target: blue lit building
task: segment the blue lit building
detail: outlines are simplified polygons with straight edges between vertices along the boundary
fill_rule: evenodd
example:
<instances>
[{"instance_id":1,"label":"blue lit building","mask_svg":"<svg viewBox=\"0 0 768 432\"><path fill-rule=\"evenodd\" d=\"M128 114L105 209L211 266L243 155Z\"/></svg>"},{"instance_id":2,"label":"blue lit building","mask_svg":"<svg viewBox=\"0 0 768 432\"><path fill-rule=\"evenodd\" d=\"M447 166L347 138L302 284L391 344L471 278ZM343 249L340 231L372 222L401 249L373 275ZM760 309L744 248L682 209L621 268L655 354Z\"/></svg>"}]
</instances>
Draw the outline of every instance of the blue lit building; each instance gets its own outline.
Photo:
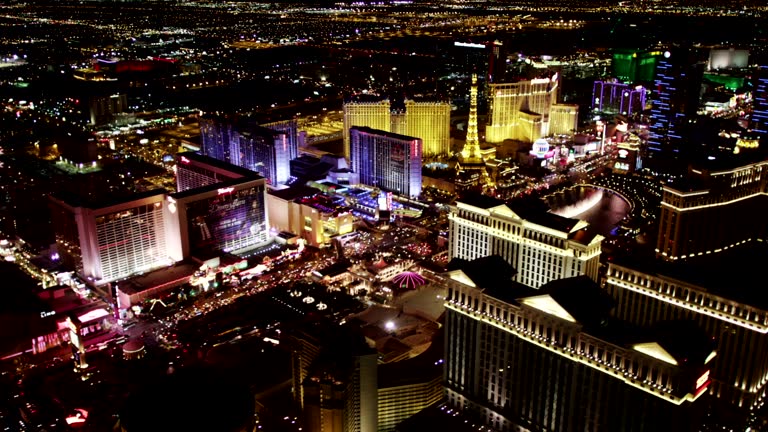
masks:
<instances>
[{"instance_id":1,"label":"blue lit building","mask_svg":"<svg viewBox=\"0 0 768 432\"><path fill-rule=\"evenodd\" d=\"M360 177L360 183L372 186L404 196L417 197L421 194L422 180L421 168L422 162L422 143L421 139L364 127L351 127L350 132L350 147L352 170L358 173Z\"/></svg>"},{"instance_id":2,"label":"blue lit building","mask_svg":"<svg viewBox=\"0 0 768 432\"><path fill-rule=\"evenodd\" d=\"M698 108L703 74L703 64L693 59L689 52L682 50L667 51L659 58L657 67L653 93L653 104L650 117L650 128L648 142L648 155L651 159L658 158L663 154L667 157L677 158L677 154L684 150L683 145L686 135L687 123L695 117Z\"/></svg>"},{"instance_id":3,"label":"blue lit building","mask_svg":"<svg viewBox=\"0 0 768 432\"><path fill-rule=\"evenodd\" d=\"M753 100L753 112L751 122L751 126L754 131L764 136L768 134L768 64L759 66Z\"/></svg>"},{"instance_id":4,"label":"blue lit building","mask_svg":"<svg viewBox=\"0 0 768 432\"><path fill-rule=\"evenodd\" d=\"M298 156L298 142L297 123L293 120L271 123L260 126L254 123L245 121L237 121L224 117L205 117L200 120L202 141L201 154L260 173L271 184L282 184L289 180L290 174L290 161Z\"/></svg>"},{"instance_id":5,"label":"blue lit building","mask_svg":"<svg viewBox=\"0 0 768 432\"><path fill-rule=\"evenodd\" d=\"M233 132L233 123L228 119L222 117L204 116L199 121L201 132L201 154L220 160L230 162L230 156L233 151L230 138Z\"/></svg>"},{"instance_id":6,"label":"blue lit building","mask_svg":"<svg viewBox=\"0 0 768 432\"><path fill-rule=\"evenodd\" d=\"M261 124L262 127L284 134L287 144L288 154L289 160L293 160L299 156L298 151L298 122L294 119L290 120L279 121Z\"/></svg>"}]
</instances>

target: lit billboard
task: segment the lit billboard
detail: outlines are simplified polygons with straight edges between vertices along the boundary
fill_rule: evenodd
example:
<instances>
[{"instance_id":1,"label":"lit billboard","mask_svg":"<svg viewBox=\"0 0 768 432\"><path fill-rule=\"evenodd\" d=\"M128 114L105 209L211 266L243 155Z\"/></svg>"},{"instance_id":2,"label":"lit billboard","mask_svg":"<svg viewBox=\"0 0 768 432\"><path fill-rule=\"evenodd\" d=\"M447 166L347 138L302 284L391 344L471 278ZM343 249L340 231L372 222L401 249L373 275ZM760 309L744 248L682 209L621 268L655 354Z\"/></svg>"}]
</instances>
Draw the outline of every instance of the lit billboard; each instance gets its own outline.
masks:
<instances>
[{"instance_id":1,"label":"lit billboard","mask_svg":"<svg viewBox=\"0 0 768 432\"><path fill-rule=\"evenodd\" d=\"M190 250L194 251L204 249L219 250L229 252L254 247L266 241L267 232L264 201L264 190L262 186L254 186L238 190L232 187L218 189L216 195L210 197L188 202L186 206L187 226Z\"/></svg>"}]
</instances>

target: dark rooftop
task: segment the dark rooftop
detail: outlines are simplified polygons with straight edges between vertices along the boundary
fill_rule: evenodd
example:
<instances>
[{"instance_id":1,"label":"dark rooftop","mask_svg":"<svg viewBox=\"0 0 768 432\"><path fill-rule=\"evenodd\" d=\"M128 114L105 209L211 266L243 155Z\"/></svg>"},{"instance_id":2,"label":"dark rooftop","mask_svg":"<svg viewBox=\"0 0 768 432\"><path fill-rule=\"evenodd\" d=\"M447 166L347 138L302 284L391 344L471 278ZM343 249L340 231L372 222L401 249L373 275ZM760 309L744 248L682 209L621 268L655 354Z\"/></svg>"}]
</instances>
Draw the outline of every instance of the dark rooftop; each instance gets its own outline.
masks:
<instances>
[{"instance_id":1,"label":"dark rooftop","mask_svg":"<svg viewBox=\"0 0 768 432\"><path fill-rule=\"evenodd\" d=\"M140 192L133 192L126 194L119 194L114 196L94 197L87 197L73 192L63 191L56 192L50 196L74 207L81 207L93 209L97 209L104 208L145 198L161 195L168 193L166 189L159 188L157 189Z\"/></svg>"},{"instance_id":2,"label":"dark rooftop","mask_svg":"<svg viewBox=\"0 0 768 432\"><path fill-rule=\"evenodd\" d=\"M615 301L588 276L582 275L574 277L554 280L542 285L539 290L541 294L548 294L575 319L584 326L589 328L605 325L611 311L615 306Z\"/></svg>"},{"instance_id":3,"label":"dark rooftop","mask_svg":"<svg viewBox=\"0 0 768 432\"><path fill-rule=\"evenodd\" d=\"M403 135L385 131L371 128L369 127L354 126L350 129L350 133L353 130L357 130L361 132L383 136L389 138L407 141L411 141L416 140L420 138Z\"/></svg>"},{"instance_id":4,"label":"dark rooftop","mask_svg":"<svg viewBox=\"0 0 768 432\"><path fill-rule=\"evenodd\" d=\"M470 261L457 258L452 259L447 266L447 271L460 270L465 274L479 287L485 290L484 292L489 295L500 300L513 304L518 304L517 299L523 297L534 295L539 291L514 281L513 278L517 272L514 268L501 257L497 255L490 255L492 256L483 257Z\"/></svg>"},{"instance_id":5,"label":"dark rooftop","mask_svg":"<svg viewBox=\"0 0 768 432\"><path fill-rule=\"evenodd\" d=\"M351 264L346 261L339 261L329 266L319 270L316 270L320 275L325 276L333 277L348 271Z\"/></svg>"},{"instance_id":6,"label":"dark rooftop","mask_svg":"<svg viewBox=\"0 0 768 432\"><path fill-rule=\"evenodd\" d=\"M500 206L505 204L504 201L486 195L476 194L468 194L457 201L468 205L473 206L478 208L487 209Z\"/></svg>"},{"instance_id":7,"label":"dark rooftop","mask_svg":"<svg viewBox=\"0 0 768 432\"><path fill-rule=\"evenodd\" d=\"M209 185L182 191L171 194L172 197L176 199L181 199L203 193L229 187L234 187L250 181L258 180L264 178L253 172L254 176L249 178L236 178Z\"/></svg>"},{"instance_id":8,"label":"dark rooftop","mask_svg":"<svg viewBox=\"0 0 768 432\"><path fill-rule=\"evenodd\" d=\"M421 432L430 430L439 431L464 432L477 432L483 423L481 420L469 417L467 412L459 412L454 410L450 410L445 404L436 404L424 409L400 423L395 427L395 431L400 432Z\"/></svg>"},{"instance_id":9,"label":"dark rooftop","mask_svg":"<svg viewBox=\"0 0 768 432\"><path fill-rule=\"evenodd\" d=\"M260 177L258 173L239 166L228 163L208 156L202 155L196 152L183 152L177 154L177 160L181 160L181 156L188 159L202 164L206 164L232 173L234 178L237 175L245 177L254 177L252 176Z\"/></svg>"},{"instance_id":10,"label":"dark rooftop","mask_svg":"<svg viewBox=\"0 0 768 432\"><path fill-rule=\"evenodd\" d=\"M192 276L199 266L191 263L181 262L169 267L160 269L143 275L132 278L124 282L118 284L121 291L127 294L132 294L141 292L158 286L177 281L181 281L177 285L187 283L189 277Z\"/></svg>"},{"instance_id":11,"label":"dark rooftop","mask_svg":"<svg viewBox=\"0 0 768 432\"><path fill-rule=\"evenodd\" d=\"M322 192L318 189L313 187L302 185L296 185L288 188L276 190L269 190L268 193L272 195L287 201L292 201L300 198L309 197Z\"/></svg>"},{"instance_id":12,"label":"dark rooftop","mask_svg":"<svg viewBox=\"0 0 768 432\"><path fill-rule=\"evenodd\" d=\"M763 242L754 242L743 246L733 248L722 252L684 261L669 262L655 259L646 259L635 257L616 258L614 263L653 275L664 276L697 286L716 295L762 309L768 309L768 288L762 281L762 272L768 252L768 246Z\"/></svg>"},{"instance_id":13,"label":"dark rooftop","mask_svg":"<svg viewBox=\"0 0 768 432\"><path fill-rule=\"evenodd\" d=\"M509 206L512 211L525 220L549 228L562 232L569 233L580 221L577 219L566 218L547 211L544 211L540 208L531 206L524 202L520 202L512 201Z\"/></svg>"}]
</instances>

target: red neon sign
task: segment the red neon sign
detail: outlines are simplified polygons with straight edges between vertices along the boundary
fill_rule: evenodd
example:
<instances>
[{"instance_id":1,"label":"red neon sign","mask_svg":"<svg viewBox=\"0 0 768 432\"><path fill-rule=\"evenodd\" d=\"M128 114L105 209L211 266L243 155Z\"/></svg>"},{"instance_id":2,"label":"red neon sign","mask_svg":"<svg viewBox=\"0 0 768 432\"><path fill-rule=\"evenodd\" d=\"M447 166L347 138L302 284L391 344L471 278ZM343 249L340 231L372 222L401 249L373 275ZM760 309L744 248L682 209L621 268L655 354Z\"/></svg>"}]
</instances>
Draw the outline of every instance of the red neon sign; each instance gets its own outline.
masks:
<instances>
[{"instance_id":1,"label":"red neon sign","mask_svg":"<svg viewBox=\"0 0 768 432\"><path fill-rule=\"evenodd\" d=\"M187 158L183 156L181 156L180 161L185 164L189 164L191 161Z\"/></svg>"},{"instance_id":2,"label":"red neon sign","mask_svg":"<svg viewBox=\"0 0 768 432\"><path fill-rule=\"evenodd\" d=\"M234 187L229 187L225 188L219 188L218 190L218 194L220 195L232 193L235 189Z\"/></svg>"}]
</instances>

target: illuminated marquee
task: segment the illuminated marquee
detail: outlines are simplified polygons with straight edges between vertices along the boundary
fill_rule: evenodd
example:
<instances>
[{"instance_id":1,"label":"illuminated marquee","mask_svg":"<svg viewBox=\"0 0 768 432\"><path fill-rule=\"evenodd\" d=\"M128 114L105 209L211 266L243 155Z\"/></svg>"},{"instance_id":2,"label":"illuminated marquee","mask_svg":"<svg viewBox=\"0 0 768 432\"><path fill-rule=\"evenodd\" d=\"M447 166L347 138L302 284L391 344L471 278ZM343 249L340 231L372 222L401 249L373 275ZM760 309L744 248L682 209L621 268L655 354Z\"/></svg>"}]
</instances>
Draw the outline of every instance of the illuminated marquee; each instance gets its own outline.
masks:
<instances>
[{"instance_id":1,"label":"illuminated marquee","mask_svg":"<svg viewBox=\"0 0 768 432\"><path fill-rule=\"evenodd\" d=\"M218 195L230 194L230 193L234 192L235 188L233 187L228 187L226 188L219 188L218 191Z\"/></svg>"},{"instance_id":2,"label":"illuminated marquee","mask_svg":"<svg viewBox=\"0 0 768 432\"><path fill-rule=\"evenodd\" d=\"M486 46L482 44L473 43L459 42L455 42L454 45L458 47L480 48L485 48Z\"/></svg>"}]
</instances>

